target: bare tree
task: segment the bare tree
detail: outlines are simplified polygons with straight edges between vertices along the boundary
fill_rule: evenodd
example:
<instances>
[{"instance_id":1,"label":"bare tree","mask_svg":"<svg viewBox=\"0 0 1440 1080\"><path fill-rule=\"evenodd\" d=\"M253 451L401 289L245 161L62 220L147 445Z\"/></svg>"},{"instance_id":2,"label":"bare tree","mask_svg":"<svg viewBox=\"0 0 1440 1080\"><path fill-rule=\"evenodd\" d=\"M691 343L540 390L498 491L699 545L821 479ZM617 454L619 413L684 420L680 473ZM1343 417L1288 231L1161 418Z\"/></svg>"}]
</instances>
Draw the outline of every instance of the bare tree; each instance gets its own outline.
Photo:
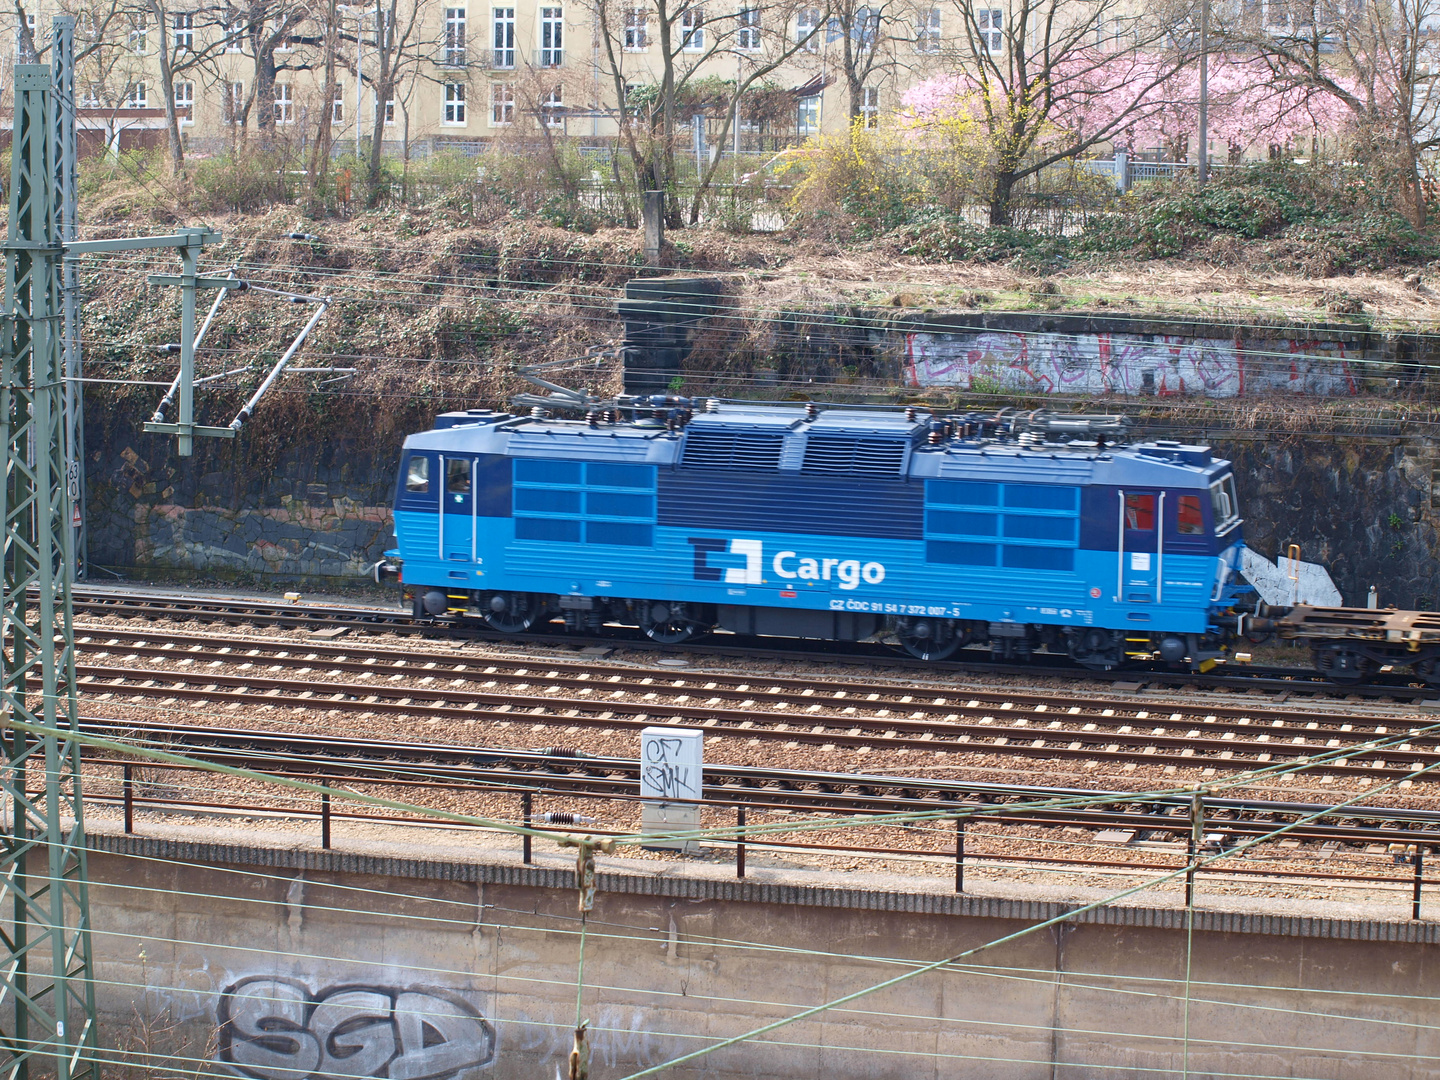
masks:
<instances>
[{"instance_id":1,"label":"bare tree","mask_svg":"<svg viewBox=\"0 0 1440 1080\"><path fill-rule=\"evenodd\" d=\"M338 23L339 17L336 0L323 0L324 5L320 29L322 56L323 82L316 136L312 145L308 172L312 201L322 192L328 173L333 142L335 104L338 94L337 65L339 61L340 36Z\"/></svg>"},{"instance_id":2,"label":"bare tree","mask_svg":"<svg viewBox=\"0 0 1440 1080\"><path fill-rule=\"evenodd\" d=\"M169 154L172 171L176 176L184 174L185 165L181 121L177 104L176 85L188 76L206 76L210 82L217 78L216 61L224 47L223 37L218 33L224 26L223 9L215 6L202 7L172 4L164 0L140 0L133 14L154 22L154 42L149 41L150 29L146 27L146 52L153 44L157 52L161 96L166 110Z\"/></svg>"},{"instance_id":3,"label":"bare tree","mask_svg":"<svg viewBox=\"0 0 1440 1080\"><path fill-rule=\"evenodd\" d=\"M831 11L825 24L823 49L827 60L835 60L846 88L849 116L852 123L866 113L866 94L874 82L886 80L897 67L896 45L898 40L913 41L912 12L905 0L832 0ZM805 26L820 13L814 9L801 13ZM816 30L808 45L819 49L821 33Z\"/></svg>"},{"instance_id":4,"label":"bare tree","mask_svg":"<svg viewBox=\"0 0 1440 1080\"><path fill-rule=\"evenodd\" d=\"M745 93L792 60L804 64L807 35L796 32L805 0L745 0L737 11L715 18L700 0L591 0L599 44L599 64L618 108L621 141L634 165L638 185L669 192L668 213L672 227L682 223L677 194L676 150L682 126L699 112L720 118L718 145L724 146L737 119L738 106ZM691 224L698 220L703 198L723 166L718 153L699 168L696 187L687 215ZM827 2L819 17L828 18L830 10Z\"/></svg>"},{"instance_id":5,"label":"bare tree","mask_svg":"<svg viewBox=\"0 0 1440 1080\"><path fill-rule=\"evenodd\" d=\"M442 40L436 36L427 36L426 29L429 0L374 0L375 39L366 43L366 67L362 74L374 91L376 105L372 119L371 136L366 172L368 203L373 206L382 196L382 162L385 119L389 104L400 96L399 91L419 78L426 77L425 62L435 60Z\"/></svg>"},{"instance_id":6,"label":"bare tree","mask_svg":"<svg viewBox=\"0 0 1440 1080\"><path fill-rule=\"evenodd\" d=\"M1440 6L1435 0L1267 0L1242 0L1236 5L1216 8L1216 37L1222 46L1263 63L1276 86L1311 90L1333 96L1349 110L1356 143L1370 165L1384 171L1394 182L1398 207L1415 227L1424 227L1429 213L1421 169L1424 157L1440 147L1440 44L1437 40Z\"/></svg>"},{"instance_id":7,"label":"bare tree","mask_svg":"<svg viewBox=\"0 0 1440 1080\"><path fill-rule=\"evenodd\" d=\"M944 58L957 83L957 91L983 131L990 161L989 219L992 225L1010 224L1012 199L1018 183L1061 162L1076 158L1115 137L1164 104L1167 84L1194 58L1193 42L1186 28L1188 7L1171 10L1159 5L1138 12L1127 0L1010 0L1008 8L993 0L953 0L962 31ZM1097 48L1102 29L1117 22L1127 27L1116 48Z\"/></svg>"}]
</instances>

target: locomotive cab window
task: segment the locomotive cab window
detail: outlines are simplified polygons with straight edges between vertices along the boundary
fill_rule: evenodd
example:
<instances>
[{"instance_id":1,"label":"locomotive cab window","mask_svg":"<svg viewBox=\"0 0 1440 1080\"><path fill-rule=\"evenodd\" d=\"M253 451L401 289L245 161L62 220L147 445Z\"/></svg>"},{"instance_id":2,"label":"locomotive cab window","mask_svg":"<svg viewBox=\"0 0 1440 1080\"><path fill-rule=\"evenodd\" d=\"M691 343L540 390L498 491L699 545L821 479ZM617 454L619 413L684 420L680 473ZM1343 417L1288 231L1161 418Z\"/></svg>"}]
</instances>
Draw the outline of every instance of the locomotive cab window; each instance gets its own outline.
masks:
<instances>
[{"instance_id":1,"label":"locomotive cab window","mask_svg":"<svg viewBox=\"0 0 1440 1080\"><path fill-rule=\"evenodd\" d=\"M1125 522L1127 530L1140 531L1154 531L1156 526L1156 497L1153 493L1125 494Z\"/></svg>"},{"instance_id":2,"label":"locomotive cab window","mask_svg":"<svg viewBox=\"0 0 1440 1080\"><path fill-rule=\"evenodd\" d=\"M428 457L423 455L412 455L409 460L406 473L406 491L412 493L424 493L429 491L429 470L430 462Z\"/></svg>"},{"instance_id":3,"label":"locomotive cab window","mask_svg":"<svg viewBox=\"0 0 1440 1080\"><path fill-rule=\"evenodd\" d=\"M1204 523L1200 500L1199 496L1189 495L1183 495L1179 497L1177 510L1177 532L1181 535L1204 535Z\"/></svg>"},{"instance_id":4,"label":"locomotive cab window","mask_svg":"<svg viewBox=\"0 0 1440 1080\"><path fill-rule=\"evenodd\" d=\"M1221 536L1240 523L1233 473L1212 484L1210 488L1216 536Z\"/></svg>"},{"instance_id":5,"label":"locomotive cab window","mask_svg":"<svg viewBox=\"0 0 1440 1080\"><path fill-rule=\"evenodd\" d=\"M447 492L463 494L470 491L471 482L470 478L471 462L467 459L450 459L446 461L447 481Z\"/></svg>"}]
</instances>

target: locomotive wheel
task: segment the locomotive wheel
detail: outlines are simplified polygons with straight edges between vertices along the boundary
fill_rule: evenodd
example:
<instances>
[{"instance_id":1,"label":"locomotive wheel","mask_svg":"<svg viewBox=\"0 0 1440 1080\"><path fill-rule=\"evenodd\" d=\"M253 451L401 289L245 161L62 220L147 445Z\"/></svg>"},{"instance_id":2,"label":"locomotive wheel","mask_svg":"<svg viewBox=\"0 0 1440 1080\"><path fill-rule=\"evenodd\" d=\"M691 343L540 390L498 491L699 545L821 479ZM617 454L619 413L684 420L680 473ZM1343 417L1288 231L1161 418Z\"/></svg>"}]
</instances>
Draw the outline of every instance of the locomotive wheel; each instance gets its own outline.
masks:
<instances>
[{"instance_id":1,"label":"locomotive wheel","mask_svg":"<svg viewBox=\"0 0 1440 1080\"><path fill-rule=\"evenodd\" d=\"M708 631L709 627L690 617L687 605L642 601L640 628L651 640L664 644L680 644Z\"/></svg>"},{"instance_id":2,"label":"locomotive wheel","mask_svg":"<svg viewBox=\"0 0 1440 1080\"><path fill-rule=\"evenodd\" d=\"M936 619L917 619L906 623L904 627L897 631L897 639L904 650L910 655L924 661L942 661L952 656L968 642L968 635L959 631L953 621Z\"/></svg>"},{"instance_id":3,"label":"locomotive wheel","mask_svg":"<svg viewBox=\"0 0 1440 1080\"><path fill-rule=\"evenodd\" d=\"M544 610L543 603L534 594L522 593L494 593L484 607L483 620L492 628L504 633L520 633L529 630L533 626Z\"/></svg>"},{"instance_id":4,"label":"locomotive wheel","mask_svg":"<svg viewBox=\"0 0 1440 1080\"><path fill-rule=\"evenodd\" d=\"M1119 635L1115 632L1094 628L1075 631L1069 638L1069 651L1072 659L1082 666L1092 670L1107 671L1119 666L1124 661L1120 649Z\"/></svg>"}]
</instances>

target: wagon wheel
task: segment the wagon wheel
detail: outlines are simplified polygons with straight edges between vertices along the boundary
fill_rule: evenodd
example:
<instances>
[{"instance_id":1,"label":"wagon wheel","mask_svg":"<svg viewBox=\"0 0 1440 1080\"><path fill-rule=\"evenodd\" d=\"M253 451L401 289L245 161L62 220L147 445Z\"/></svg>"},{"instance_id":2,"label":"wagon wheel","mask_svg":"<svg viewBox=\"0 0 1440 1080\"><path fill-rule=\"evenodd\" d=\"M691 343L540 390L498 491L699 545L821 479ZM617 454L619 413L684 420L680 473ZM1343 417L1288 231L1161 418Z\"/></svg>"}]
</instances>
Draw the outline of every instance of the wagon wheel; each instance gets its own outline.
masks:
<instances>
[{"instance_id":1,"label":"wagon wheel","mask_svg":"<svg viewBox=\"0 0 1440 1080\"><path fill-rule=\"evenodd\" d=\"M1440 659L1433 658L1415 663L1412 669L1429 687L1440 687Z\"/></svg>"},{"instance_id":2,"label":"wagon wheel","mask_svg":"<svg viewBox=\"0 0 1440 1080\"><path fill-rule=\"evenodd\" d=\"M1314 656L1314 665L1317 670L1332 682L1347 684L1359 683L1371 677L1376 671L1378 666L1375 661L1355 650L1343 647L1316 649Z\"/></svg>"}]
</instances>

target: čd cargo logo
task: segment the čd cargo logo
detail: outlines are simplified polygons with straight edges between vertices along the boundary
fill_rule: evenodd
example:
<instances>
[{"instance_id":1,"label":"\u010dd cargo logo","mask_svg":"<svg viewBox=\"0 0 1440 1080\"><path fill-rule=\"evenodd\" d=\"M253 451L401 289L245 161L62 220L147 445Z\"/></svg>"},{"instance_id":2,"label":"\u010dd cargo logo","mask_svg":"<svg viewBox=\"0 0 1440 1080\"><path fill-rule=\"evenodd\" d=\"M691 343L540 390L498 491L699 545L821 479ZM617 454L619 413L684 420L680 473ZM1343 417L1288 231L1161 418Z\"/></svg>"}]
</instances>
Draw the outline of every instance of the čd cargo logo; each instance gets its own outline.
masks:
<instances>
[{"instance_id":1,"label":"\u010dd cargo logo","mask_svg":"<svg viewBox=\"0 0 1440 1080\"><path fill-rule=\"evenodd\" d=\"M694 578L698 580L750 585L763 584L765 567L762 541L745 539L688 538L694 550ZM885 578L885 567L880 562L827 557L817 558L802 556L791 549L776 552L770 562L769 571L782 580L836 581L840 590L854 590L863 582L872 585L880 584Z\"/></svg>"}]
</instances>

